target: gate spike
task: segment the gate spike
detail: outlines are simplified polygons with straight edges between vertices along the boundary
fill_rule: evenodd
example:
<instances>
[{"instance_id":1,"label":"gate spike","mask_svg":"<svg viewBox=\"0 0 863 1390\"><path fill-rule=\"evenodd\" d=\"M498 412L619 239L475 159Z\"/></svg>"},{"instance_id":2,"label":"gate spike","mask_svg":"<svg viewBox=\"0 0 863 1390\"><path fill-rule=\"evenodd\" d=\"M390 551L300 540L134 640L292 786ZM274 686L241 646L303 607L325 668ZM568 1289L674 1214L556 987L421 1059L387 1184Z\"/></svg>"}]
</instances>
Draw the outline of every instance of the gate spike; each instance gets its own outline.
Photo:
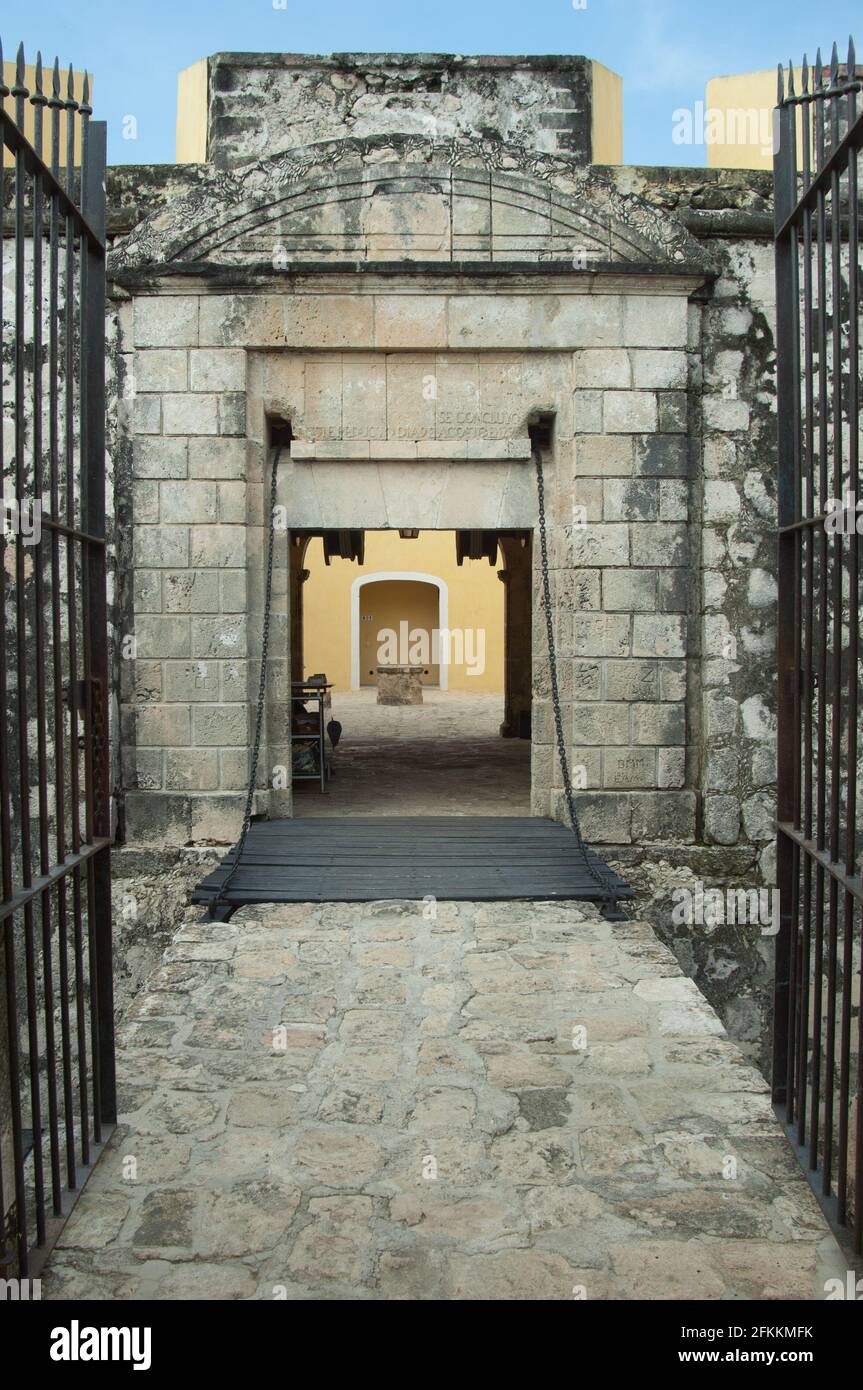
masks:
<instances>
[{"instance_id":1,"label":"gate spike","mask_svg":"<svg viewBox=\"0 0 863 1390\"><path fill-rule=\"evenodd\" d=\"M856 57L855 46L853 36L849 35L847 62L847 78L852 81L856 78Z\"/></svg>"},{"instance_id":2,"label":"gate spike","mask_svg":"<svg viewBox=\"0 0 863 1390\"><path fill-rule=\"evenodd\" d=\"M35 70L35 86L34 91L30 98L33 105L45 105L46 99L43 89L43 75L41 51L37 51Z\"/></svg>"},{"instance_id":3,"label":"gate spike","mask_svg":"<svg viewBox=\"0 0 863 1390\"><path fill-rule=\"evenodd\" d=\"M777 89L778 105L783 104L785 98L784 83L784 72L782 64L779 62L777 72Z\"/></svg>"},{"instance_id":4,"label":"gate spike","mask_svg":"<svg viewBox=\"0 0 863 1390\"><path fill-rule=\"evenodd\" d=\"M18 99L28 98L29 92L25 84L25 59L23 41L19 46L16 58L16 69L15 84L12 89L11 94Z\"/></svg>"},{"instance_id":5,"label":"gate spike","mask_svg":"<svg viewBox=\"0 0 863 1390\"><path fill-rule=\"evenodd\" d=\"M839 64L838 47L836 41L834 41L831 55L830 70L830 86L834 88L839 85Z\"/></svg>"},{"instance_id":6,"label":"gate spike","mask_svg":"<svg viewBox=\"0 0 863 1390\"><path fill-rule=\"evenodd\" d=\"M788 70L789 75L788 92L789 98L795 96L794 69L793 63L790 59Z\"/></svg>"},{"instance_id":7,"label":"gate spike","mask_svg":"<svg viewBox=\"0 0 863 1390\"><path fill-rule=\"evenodd\" d=\"M88 116L92 114L92 109L89 103L89 75L85 69L83 77L82 99L79 108L83 116Z\"/></svg>"},{"instance_id":8,"label":"gate spike","mask_svg":"<svg viewBox=\"0 0 863 1390\"><path fill-rule=\"evenodd\" d=\"M823 65L820 46L816 53L813 89L817 92L823 88Z\"/></svg>"},{"instance_id":9,"label":"gate spike","mask_svg":"<svg viewBox=\"0 0 863 1390\"><path fill-rule=\"evenodd\" d=\"M2 43L2 39L0 39L0 109L5 98L10 94L10 90L4 81L4 69Z\"/></svg>"},{"instance_id":10,"label":"gate spike","mask_svg":"<svg viewBox=\"0 0 863 1390\"><path fill-rule=\"evenodd\" d=\"M67 96L65 104L66 108L73 111L78 109L78 104L75 99L74 88L74 76L72 64L70 62L67 77Z\"/></svg>"},{"instance_id":11,"label":"gate spike","mask_svg":"<svg viewBox=\"0 0 863 1390\"><path fill-rule=\"evenodd\" d=\"M809 93L809 68L807 55L804 52L802 68L802 91L804 95Z\"/></svg>"},{"instance_id":12,"label":"gate spike","mask_svg":"<svg viewBox=\"0 0 863 1390\"><path fill-rule=\"evenodd\" d=\"M59 67L59 58L55 56L52 77L52 96L50 100L51 106L62 106L61 85L61 81Z\"/></svg>"}]
</instances>

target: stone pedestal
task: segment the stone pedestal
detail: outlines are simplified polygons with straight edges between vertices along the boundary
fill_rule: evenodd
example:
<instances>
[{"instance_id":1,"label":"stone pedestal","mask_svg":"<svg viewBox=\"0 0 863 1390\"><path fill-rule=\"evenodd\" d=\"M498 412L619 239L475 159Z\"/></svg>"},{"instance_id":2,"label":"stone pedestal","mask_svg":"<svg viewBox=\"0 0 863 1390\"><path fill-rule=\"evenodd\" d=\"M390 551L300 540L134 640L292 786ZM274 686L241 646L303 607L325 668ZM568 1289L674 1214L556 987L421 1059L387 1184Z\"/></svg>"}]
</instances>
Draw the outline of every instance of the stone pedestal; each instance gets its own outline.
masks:
<instances>
[{"instance_id":1,"label":"stone pedestal","mask_svg":"<svg viewBox=\"0 0 863 1390\"><path fill-rule=\"evenodd\" d=\"M383 705L415 705L423 703L421 678L424 668L420 666L388 666L377 668L377 703Z\"/></svg>"}]
</instances>

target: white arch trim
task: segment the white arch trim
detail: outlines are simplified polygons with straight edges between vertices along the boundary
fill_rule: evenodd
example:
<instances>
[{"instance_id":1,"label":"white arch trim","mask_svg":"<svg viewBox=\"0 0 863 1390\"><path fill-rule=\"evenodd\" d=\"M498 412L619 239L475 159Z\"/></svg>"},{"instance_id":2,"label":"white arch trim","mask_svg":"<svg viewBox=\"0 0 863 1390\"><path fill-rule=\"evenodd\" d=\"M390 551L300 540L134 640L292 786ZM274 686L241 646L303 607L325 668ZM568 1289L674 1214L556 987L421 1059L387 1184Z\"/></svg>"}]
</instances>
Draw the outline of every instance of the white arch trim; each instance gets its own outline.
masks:
<instances>
[{"instance_id":1,"label":"white arch trim","mask_svg":"<svg viewBox=\"0 0 863 1390\"><path fill-rule=\"evenodd\" d=\"M437 587L439 594L439 607L438 624L440 629L448 629L448 587L445 581L436 576L420 572L394 571L383 571L361 576L353 581L351 589L351 689L360 690L360 591L366 584L384 581L409 581L425 583ZM448 663L441 661L439 689L448 690Z\"/></svg>"}]
</instances>

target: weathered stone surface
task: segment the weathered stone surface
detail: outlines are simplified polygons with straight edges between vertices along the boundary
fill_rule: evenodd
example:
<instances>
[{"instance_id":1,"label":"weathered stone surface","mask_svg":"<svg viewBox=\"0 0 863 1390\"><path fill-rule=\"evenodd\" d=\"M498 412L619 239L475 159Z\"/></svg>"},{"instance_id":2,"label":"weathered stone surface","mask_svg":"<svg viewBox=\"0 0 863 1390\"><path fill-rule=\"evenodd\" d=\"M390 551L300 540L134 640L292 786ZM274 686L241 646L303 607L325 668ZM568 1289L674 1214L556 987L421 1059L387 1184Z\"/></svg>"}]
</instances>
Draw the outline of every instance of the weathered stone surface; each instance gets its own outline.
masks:
<instances>
[{"instance_id":1,"label":"weathered stone surface","mask_svg":"<svg viewBox=\"0 0 863 1390\"><path fill-rule=\"evenodd\" d=\"M47 1298L271 1298L280 1286L292 1297L384 1299L816 1298L815 1249L828 1238L819 1210L774 1119L765 1083L721 1034L719 1020L645 923L607 924L587 904L554 903L442 904L431 922L411 903L243 909L228 924L183 924L118 1038L123 1127L103 1155L67 1224L44 1279ZM397 969L406 988L400 1001L379 1007L356 1006L354 981ZM429 992L446 991L445 1033L424 1037ZM171 1022L171 1032L142 1042L142 1028ZM379 963L378 953L399 952L397 966Z\"/></svg>"}]
</instances>

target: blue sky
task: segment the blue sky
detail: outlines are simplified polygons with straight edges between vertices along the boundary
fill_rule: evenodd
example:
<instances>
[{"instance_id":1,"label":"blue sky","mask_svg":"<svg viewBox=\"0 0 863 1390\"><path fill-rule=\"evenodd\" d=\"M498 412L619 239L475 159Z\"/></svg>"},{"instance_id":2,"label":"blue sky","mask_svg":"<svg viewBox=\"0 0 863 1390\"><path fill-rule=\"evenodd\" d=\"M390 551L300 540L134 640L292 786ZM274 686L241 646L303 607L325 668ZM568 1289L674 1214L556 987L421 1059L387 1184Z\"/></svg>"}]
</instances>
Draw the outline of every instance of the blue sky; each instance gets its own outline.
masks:
<instances>
[{"instance_id":1,"label":"blue sky","mask_svg":"<svg viewBox=\"0 0 863 1390\"><path fill-rule=\"evenodd\" d=\"M828 52L835 38L843 55L851 31L863 52L863 10L858 0L823 0L814 9L795 0L725 0L717 6L693 0L442 0L427 3L398 0L286 0L286 8L274 8L274 0L61 0L2 0L0 30L7 59L23 38L29 58L40 46L44 55L95 73L95 115L109 122L109 158L113 163L170 162L174 156L177 72L203 56L229 50L328 53L335 51L424 51L470 53L569 53L590 55L620 73L624 80L626 163L704 164L704 149L676 146L671 139L673 110L702 101L709 76L767 68L820 46ZM137 121L137 139L123 139L123 120L131 114Z\"/></svg>"}]
</instances>

